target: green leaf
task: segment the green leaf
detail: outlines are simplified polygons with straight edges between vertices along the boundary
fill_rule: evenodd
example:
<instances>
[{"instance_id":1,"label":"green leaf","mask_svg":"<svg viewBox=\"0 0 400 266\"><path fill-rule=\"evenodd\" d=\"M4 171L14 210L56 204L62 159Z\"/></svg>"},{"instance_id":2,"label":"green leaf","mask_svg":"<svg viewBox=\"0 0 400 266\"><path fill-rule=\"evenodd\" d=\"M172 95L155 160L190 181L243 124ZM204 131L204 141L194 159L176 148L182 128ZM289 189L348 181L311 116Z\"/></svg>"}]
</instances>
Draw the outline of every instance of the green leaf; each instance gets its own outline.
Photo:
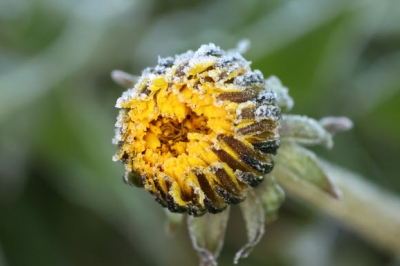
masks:
<instances>
[{"instance_id":1,"label":"green leaf","mask_svg":"<svg viewBox=\"0 0 400 266\"><path fill-rule=\"evenodd\" d=\"M222 247L228 220L229 216L229 206L226 210L219 214L215 214L207 213L201 217L196 217L188 216L188 220L187 220L189 232L192 242L194 248L200 256L201 261L201 265L217 265L216 260L218 258L220 251Z\"/></svg>"},{"instance_id":2,"label":"green leaf","mask_svg":"<svg viewBox=\"0 0 400 266\"><path fill-rule=\"evenodd\" d=\"M339 199L340 195L339 191L333 184L328 176L320 165L314 153L292 142L282 142L277 156L275 157L275 161L278 166L291 173L298 178L311 184L312 184L333 197Z\"/></svg>"},{"instance_id":3,"label":"green leaf","mask_svg":"<svg viewBox=\"0 0 400 266\"><path fill-rule=\"evenodd\" d=\"M294 115L283 115L282 118L281 127L279 131L282 140L291 140L295 141L299 143L313 145L317 144L321 144L327 147L327 148L331 148L333 145L332 135L328 133L322 125L315 120L307 117L308 116Z\"/></svg>"}]
</instances>

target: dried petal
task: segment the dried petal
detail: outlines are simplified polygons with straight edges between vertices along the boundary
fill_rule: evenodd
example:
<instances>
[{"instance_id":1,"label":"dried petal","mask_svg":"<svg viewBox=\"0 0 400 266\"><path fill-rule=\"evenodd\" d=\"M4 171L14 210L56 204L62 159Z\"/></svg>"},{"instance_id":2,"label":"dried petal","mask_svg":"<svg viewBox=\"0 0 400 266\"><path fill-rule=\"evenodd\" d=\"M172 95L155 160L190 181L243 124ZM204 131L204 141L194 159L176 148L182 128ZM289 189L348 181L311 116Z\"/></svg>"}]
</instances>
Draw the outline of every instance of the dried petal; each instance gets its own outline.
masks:
<instances>
[{"instance_id":1,"label":"dried petal","mask_svg":"<svg viewBox=\"0 0 400 266\"><path fill-rule=\"evenodd\" d=\"M284 141L286 142L281 142L281 146L278 154L275 159L279 167L291 173L298 178L314 185L327 193L336 199L340 199L340 191L334 185L331 181L329 177L320 165L314 153L292 142L288 142Z\"/></svg>"},{"instance_id":2,"label":"dried petal","mask_svg":"<svg viewBox=\"0 0 400 266\"><path fill-rule=\"evenodd\" d=\"M229 207L223 212L216 215L208 213L201 217L196 217L188 216L188 220L187 220L189 232L192 242L193 246L199 255L201 260L201 265L217 265L216 260L218 257L223 244L224 237L226 229L229 216Z\"/></svg>"},{"instance_id":3,"label":"dried petal","mask_svg":"<svg viewBox=\"0 0 400 266\"><path fill-rule=\"evenodd\" d=\"M309 118L305 116L295 115L283 115L282 118L281 127L279 130L280 135L282 140L292 140L302 144L308 144L310 145L321 144L327 147L327 148L331 148L333 145L332 135L326 131L324 127L314 119Z\"/></svg>"}]
</instances>

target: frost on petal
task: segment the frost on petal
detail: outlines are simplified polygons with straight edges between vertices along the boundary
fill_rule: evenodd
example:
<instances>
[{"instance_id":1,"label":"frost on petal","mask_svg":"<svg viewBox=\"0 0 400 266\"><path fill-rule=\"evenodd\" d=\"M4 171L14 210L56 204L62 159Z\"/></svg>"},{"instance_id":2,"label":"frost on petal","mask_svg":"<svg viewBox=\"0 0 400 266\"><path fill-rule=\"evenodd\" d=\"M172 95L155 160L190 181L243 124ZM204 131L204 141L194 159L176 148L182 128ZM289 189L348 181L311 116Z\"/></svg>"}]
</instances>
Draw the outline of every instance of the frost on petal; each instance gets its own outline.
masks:
<instances>
[{"instance_id":1,"label":"frost on petal","mask_svg":"<svg viewBox=\"0 0 400 266\"><path fill-rule=\"evenodd\" d=\"M282 85L281 81L275 76L272 76L265 80L265 82L266 88L271 90L275 92L277 95L277 104L282 110L282 112L287 112L291 110L294 104L293 99L289 96L288 89Z\"/></svg>"},{"instance_id":2,"label":"frost on petal","mask_svg":"<svg viewBox=\"0 0 400 266\"><path fill-rule=\"evenodd\" d=\"M313 185L335 198L339 199L341 195L339 190L332 182L328 176L320 165L314 153L292 142L281 142L281 144L278 155L275 158L276 164L279 165L279 168L283 169L291 174L297 178L301 180L309 183Z\"/></svg>"},{"instance_id":3,"label":"frost on petal","mask_svg":"<svg viewBox=\"0 0 400 266\"><path fill-rule=\"evenodd\" d=\"M217 265L216 261L222 248L225 233L229 216L229 206L225 211L219 214L213 214L207 213L201 217L196 217L188 216L188 220L187 220L189 232L192 242L194 248L197 252L200 257L201 261L201 265Z\"/></svg>"},{"instance_id":4,"label":"frost on petal","mask_svg":"<svg viewBox=\"0 0 400 266\"><path fill-rule=\"evenodd\" d=\"M264 78L261 72L250 68L250 62L237 52L227 52L212 43L202 46L196 51L190 51L174 57L159 58L156 66L145 69L133 87L124 92L115 105L121 109L117 120L115 135L113 142L117 147L117 153L112 159L123 162L128 178L131 172L137 173L142 186L152 194L160 205L172 212L186 212L190 215L200 216L207 212L214 213L222 212L229 204L237 204L244 200L247 190L263 181L263 175L273 170L272 156L279 146L279 137L278 130L281 110L276 105L276 93L265 88Z\"/></svg>"}]
</instances>

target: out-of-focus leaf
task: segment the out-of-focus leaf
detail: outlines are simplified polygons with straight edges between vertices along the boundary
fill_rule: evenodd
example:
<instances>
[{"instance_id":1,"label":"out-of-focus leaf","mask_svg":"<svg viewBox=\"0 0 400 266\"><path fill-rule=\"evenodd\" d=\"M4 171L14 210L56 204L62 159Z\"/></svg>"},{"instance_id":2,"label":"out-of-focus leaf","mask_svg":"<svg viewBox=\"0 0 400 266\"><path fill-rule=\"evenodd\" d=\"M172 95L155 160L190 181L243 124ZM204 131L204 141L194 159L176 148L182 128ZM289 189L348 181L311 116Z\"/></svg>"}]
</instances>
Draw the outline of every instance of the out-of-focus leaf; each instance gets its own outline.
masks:
<instances>
[{"instance_id":1,"label":"out-of-focus leaf","mask_svg":"<svg viewBox=\"0 0 400 266\"><path fill-rule=\"evenodd\" d=\"M399 89L400 77L398 69L400 68L400 50L398 52L390 55L369 67L353 78L352 83L353 90L349 90L349 97L354 100L348 103L348 111L352 112L358 115L366 114L392 97L397 93Z\"/></svg>"},{"instance_id":2,"label":"out-of-focus leaf","mask_svg":"<svg viewBox=\"0 0 400 266\"><path fill-rule=\"evenodd\" d=\"M300 179L304 181L312 184L330 195L335 198L340 198L340 191L335 186L330 179L321 166L320 166L314 153L302 147L291 142L282 142L278 154L275 158L276 164L281 168L293 174L294 177Z\"/></svg>"},{"instance_id":3,"label":"out-of-focus leaf","mask_svg":"<svg viewBox=\"0 0 400 266\"><path fill-rule=\"evenodd\" d=\"M0 75L0 122L13 112L27 104L37 99L64 79L76 72L92 59L93 52L98 44L107 32L108 23L128 10L127 6L121 8L113 2L98 2L87 0L82 2L76 8L76 12L71 14L70 20L65 30L55 42L49 45L47 49L6 74ZM81 13L88 12L90 7L96 7L97 12ZM134 5L136 1L129 4ZM99 12L99 9L104 12ZM93 16L86 16L90 14Z\"/></svg>"},{"instance_id":4,"label":"out-of-focus leaf","mask_svg":"<svg viewBox=\"0 0 400 266\"><path fill-rule=\"evenodd\" d=\"M1 244L1 241L0 244L0 265L7 266L8 264L6 263L6 259L5 259Z\"/></svg>"},{"instance_id":5,"label":"out-of-focus leaf","mask_svg":"<svg viewBox=\"0 0 400 266\"><path fill-rule=\"evenodd\" d=\"M330 1L310 1L292 1L280 2L283 4L271 12L268 16L264 16L255 23L245 28L239 33L243 34L252 41L252 48L249 52L249 56L256 58L270 54L322 26L337 17L344 11L354 8L354 4L347 4L343 1L332 2Z\"/></svg>"},{"instance_id":6,"label":"out-of-focus leaf","mask_svg":"<svg viewBox=\"0 0 400 266\"><path fill-rule=\"evenodd\" d=\"M199 255L201 260L201 265L217 265L216 260L218 257L223 244L226 229L229 216L229 207L221 213L215 214L207 213L201 217L196 217L188 216L188 227L193 246Z\"/></svg>"},{"instance_id":7,"label":"out-of-focus leaf","mask_svg":"<svg viewBox=\"0 0 400 266\"><path fill-rule=\"evenodd\" d=\"M333 145L332 135L327 132L322 125L315 120L306 116L294 115L283 115L281 126L279 131L282 140L291 140L295 141L299 143L313 145L318 144L322 144L328 148L331 148Z\"/></svg>"}]
</instances>

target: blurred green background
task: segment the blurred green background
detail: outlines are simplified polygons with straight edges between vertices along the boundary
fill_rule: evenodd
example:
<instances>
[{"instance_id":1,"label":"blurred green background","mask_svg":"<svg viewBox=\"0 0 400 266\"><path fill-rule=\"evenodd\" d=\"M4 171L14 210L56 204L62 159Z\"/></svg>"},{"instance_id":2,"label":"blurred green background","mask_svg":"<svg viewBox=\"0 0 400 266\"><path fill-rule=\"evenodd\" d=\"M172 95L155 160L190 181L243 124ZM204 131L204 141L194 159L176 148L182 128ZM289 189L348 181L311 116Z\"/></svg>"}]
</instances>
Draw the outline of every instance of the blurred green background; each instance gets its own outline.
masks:
<instances>
[{"instance_id":1,"label":"blurred green background","mask_svg":"<svg viewBox=\"0 0 400 266\"><path fill-rule=\"evenodd\" d=\"M322 157L363 175L376 184L400 196L399 162L400 151L400 1L396 0L298 0L271 1L255 0L220 0L214 1L152 0L0 0L0 265L198 265L198 257L192 249L186 228L181 228L174 237L164 235L164 211L146 191L128 186L122 183L123 165L110 160L116 149L111 143L117 111L114 103L123 90L111 81L110 73L113 68L140 75L142 69L156 64L158 56L167 56L198 48L201 44L213 42L225 49L233 48L243 37L251 40L251 48L244 56L266 76L277 75L288 88L296 103L292 113L304 114L318 119L324 116L348 116L356 124L352 131L336 136L335 148L329 152L321 148L313 149ZM292 265L297 266L330 265L400 265L394 257L348 230L344 226L298 201L288 199L281 210L279 220L267 227L265 236L249 258L241 261L240 265ZM220 265L231 265L234 254L245 242L246 237L243 220L236 206L232 211L223 251L219 260Z\"/></svg>"}]
</instances>

